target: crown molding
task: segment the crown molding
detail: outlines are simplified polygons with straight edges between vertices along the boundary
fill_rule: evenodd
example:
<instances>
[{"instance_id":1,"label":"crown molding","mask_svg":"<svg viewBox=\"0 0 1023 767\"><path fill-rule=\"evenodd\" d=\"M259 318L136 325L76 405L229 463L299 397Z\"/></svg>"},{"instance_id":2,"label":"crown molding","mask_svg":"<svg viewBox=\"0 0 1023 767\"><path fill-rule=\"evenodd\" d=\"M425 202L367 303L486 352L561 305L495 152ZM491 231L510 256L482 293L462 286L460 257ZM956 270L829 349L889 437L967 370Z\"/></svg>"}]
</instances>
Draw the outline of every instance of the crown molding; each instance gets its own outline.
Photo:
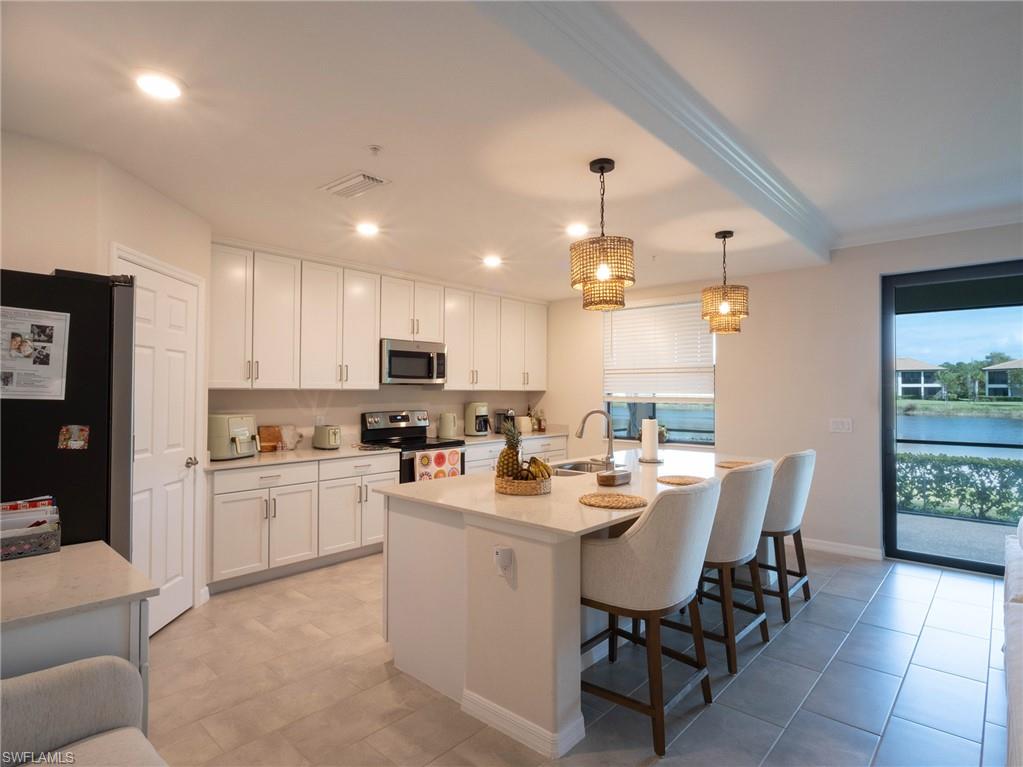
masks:
<instances>
[{"instance_id":1,"label":"crown molding","mask_svg":"<svg viewBox=\"0 0 1023 767\"><path fill-rule=\"evenodd\" d=\"M1010 205L962 213L955 213L913 221L868 228L840 235L833 249L842 249L951 233L1010 225L1023 223L1023 205Z\"/></svg>"},{"instance_id":2,"label":"crown molding","mask_svg":"<svg viewBox=\"0 0 1023 767\"><path fill-rule=\"evenodd\" d=\"M828 261L837 234L825 217L781 172L740 139L737 132L720 113L606 4L586 2L478 2L477 7L601 98L607 101L775 224L824 262Z\"/></svg>"}]
</instances>

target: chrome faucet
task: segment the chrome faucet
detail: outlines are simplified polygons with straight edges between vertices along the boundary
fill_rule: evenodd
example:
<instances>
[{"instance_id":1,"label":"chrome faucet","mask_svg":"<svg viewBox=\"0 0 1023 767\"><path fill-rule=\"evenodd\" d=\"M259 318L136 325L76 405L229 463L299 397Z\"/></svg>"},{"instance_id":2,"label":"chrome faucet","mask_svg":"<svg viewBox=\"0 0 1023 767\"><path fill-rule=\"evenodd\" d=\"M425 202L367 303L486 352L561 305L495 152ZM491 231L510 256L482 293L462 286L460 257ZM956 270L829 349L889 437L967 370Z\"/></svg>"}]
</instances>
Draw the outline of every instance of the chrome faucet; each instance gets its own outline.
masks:
<instances>
[{"instance_id":1,"label":"chrome faucet","mask_svg":"<svg viewBox=\"0 0 1023 767\"><path fill-rule=\"evenodd\" d=\"M594 409L585 414L576 433L576 438L583 438L585 425L591 415L600 415L604 417L606 421L607 443L607 453L604 460L607 469L614 469L614 438L612 424L610 415L607 411L600 409Z\"/></svg>"}]
</instances>

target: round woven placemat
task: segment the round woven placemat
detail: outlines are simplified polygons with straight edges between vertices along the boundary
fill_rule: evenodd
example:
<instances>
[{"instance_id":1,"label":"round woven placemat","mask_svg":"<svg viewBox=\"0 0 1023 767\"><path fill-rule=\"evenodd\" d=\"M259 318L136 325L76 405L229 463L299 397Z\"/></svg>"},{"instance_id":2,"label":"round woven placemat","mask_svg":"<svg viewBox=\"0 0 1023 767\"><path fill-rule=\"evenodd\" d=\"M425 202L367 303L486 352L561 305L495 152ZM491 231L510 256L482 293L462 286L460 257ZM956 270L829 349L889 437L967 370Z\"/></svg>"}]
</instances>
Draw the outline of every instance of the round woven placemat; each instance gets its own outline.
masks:
<instances>
[{"instance_id":1,"label":"round woven placemat","mask_svg":"<svg viewBox=\"0 0 1023 767\"><path fill-rule=\"evenodd\" d=\"M580 496L579 501L583 504L593 507L620 510L640 508L647 505L647 500L640 496L617 493L591 493Z\"/></svg>"},{"instance_id":2,"label":"round woven placemat","mask_svg":"<svg viewBox=\"0 0 1023 767\"><path fill-rule=\"evenodd\" d=\"M753 464L751 461L729 460L717 462L716 466L725 469L733 469Z\"/></svg>"},{"instance_id":3,"label":"round woven placemat","mask_svg":"<svg viewBox=\"0 0 1023 767\"><path fill-rule=\"evenodd\" d=\"M666 475L657 477L657 481L660 483L672 485L685 486L697 484L705 480L700 477L685 475Z\"/></svg>"}]
</instances>

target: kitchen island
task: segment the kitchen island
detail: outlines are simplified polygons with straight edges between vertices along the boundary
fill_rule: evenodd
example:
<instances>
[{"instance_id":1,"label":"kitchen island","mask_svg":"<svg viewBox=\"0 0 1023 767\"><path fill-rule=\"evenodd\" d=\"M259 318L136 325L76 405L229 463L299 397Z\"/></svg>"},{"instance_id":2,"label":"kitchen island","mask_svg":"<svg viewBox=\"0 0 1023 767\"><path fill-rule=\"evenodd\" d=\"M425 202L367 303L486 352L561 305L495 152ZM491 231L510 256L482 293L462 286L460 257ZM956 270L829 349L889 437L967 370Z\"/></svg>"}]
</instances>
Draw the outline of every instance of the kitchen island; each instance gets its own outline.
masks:
<instances>
[{"instance_id":1,"label":"kitchen island","mask_svg":"<svg viewBox=\"0 0 1023 767\"><path fill-rule=\"evenodd\" d=\"M662 450L663 464L640 464L638 449L616 453L616 463L632 470L632 483L613 488L598 487L594 474L553 477L551 494L540 496L506 496L495 493L492 473L440 481L404 484L376 489L386 497L384 631L394 653L395 666L462 704L463 710L549 757L562 756L586 735L580 707L580 676L583 666L600 658L580 655L581 640L607 624L602 615L580 607L580 538L638 517L644 510L605 510L581 505L578 497L591 492L620 492L652 499L668 486L658 482L658 476L679 474L706 477L727 473L715 463L738 458L701 450ZM510 559L502 569L495 556L500 549L510 549ZM607 652L603 642L596 651Z\"/></svg>"}]
</instances>

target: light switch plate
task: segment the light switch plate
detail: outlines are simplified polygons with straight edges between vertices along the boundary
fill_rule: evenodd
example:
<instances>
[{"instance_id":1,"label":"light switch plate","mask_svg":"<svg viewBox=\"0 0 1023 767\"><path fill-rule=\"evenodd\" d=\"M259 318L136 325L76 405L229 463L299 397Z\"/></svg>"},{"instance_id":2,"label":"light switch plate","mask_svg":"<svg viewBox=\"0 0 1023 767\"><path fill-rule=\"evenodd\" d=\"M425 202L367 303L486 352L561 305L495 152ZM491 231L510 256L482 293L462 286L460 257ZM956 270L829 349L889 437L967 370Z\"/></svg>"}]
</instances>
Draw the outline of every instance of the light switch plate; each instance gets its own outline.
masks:
<instances>
[{"instance_id":1,"label":"light switch plate","mask_svg":"<svg viewBox=\"0 0 1023 767\"><path fill-rule=\"evenodd\" d=\"M851 418L831 418L829 421L829 431L833 433L851 433L853 430L853 422Z\"/></svg>"}]
</instances>

